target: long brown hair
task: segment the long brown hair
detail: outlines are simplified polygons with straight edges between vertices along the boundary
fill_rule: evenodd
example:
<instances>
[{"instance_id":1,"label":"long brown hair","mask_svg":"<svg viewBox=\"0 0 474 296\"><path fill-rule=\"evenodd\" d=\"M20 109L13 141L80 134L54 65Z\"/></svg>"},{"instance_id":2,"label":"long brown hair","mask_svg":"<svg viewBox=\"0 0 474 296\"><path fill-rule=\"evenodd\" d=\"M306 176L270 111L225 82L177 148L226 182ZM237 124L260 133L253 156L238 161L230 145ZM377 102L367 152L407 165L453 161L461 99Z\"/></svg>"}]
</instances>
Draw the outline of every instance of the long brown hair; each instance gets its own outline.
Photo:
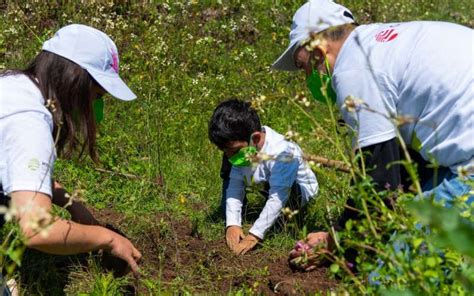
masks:
<instances>
[{"instance_id":1,"label":"long brown hair","mask_svg":"<svg viewBox=\"0 0 474 296\"><path fill-rule=\"evenodd\" d=\"M75 63L54 53L42 51L35 58L25 69L19 70L7 70L0 74L0 76L22 74L28 76L39 89L45 100L45 103L53 115L54 125L53 135L58 137L56 148L58 155L69 159L75 152L79 153L80 158L86 149L91 158L95 161L98 159L96 149L96 126L92 104L93 87L97 84L88 72Z\"/></svg>"}]
</instances>

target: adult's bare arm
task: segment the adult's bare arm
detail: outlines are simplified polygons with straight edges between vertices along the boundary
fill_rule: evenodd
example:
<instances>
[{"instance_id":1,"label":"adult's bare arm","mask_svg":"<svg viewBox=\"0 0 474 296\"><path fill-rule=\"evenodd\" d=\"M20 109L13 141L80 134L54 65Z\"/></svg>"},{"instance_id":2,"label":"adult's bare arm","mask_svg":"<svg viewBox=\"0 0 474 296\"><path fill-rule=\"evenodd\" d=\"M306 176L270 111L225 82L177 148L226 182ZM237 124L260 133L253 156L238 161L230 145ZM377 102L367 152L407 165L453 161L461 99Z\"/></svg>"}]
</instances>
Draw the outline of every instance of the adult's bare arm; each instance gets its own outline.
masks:
<instances>
[{"instance_id":1,"label":"adult's bare arm","mask_svg":"<svg viewBox=\"0 0 474 296\"><path fill-rule=\"evenodd\" d=\"M48 220L52 205L51 200L47 195L38 192L24 191L11 192L11 205L17 210L17 218L22 231L27 239L27 245L30 247L46 253L61 255L69 255L103 249L120 258L126 261L135 273L138 269L137 262L141 257L140 253L129 240L122 236L101 226L89 225L85 225L57 218L51 218L48 229L44 236L38 232L37 225Z\"/></svg>"}]
</instances>

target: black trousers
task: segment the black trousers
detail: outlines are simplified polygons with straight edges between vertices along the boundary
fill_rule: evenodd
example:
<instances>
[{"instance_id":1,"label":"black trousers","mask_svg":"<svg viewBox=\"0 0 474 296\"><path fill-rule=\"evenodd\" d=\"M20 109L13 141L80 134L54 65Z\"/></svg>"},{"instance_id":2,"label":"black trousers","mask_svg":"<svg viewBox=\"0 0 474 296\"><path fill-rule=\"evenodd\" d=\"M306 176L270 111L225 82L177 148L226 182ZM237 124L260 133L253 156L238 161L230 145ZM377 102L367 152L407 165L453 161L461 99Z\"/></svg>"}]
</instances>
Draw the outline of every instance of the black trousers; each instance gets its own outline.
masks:
<instances>
[{"instance_id":1,"label":"black trousers","mask_svg":"<svg viewBox=\"0 0 474 296\"><path fill-rule=\"evenodd\" d=\"M9 204L9 198L5 195L1 184L0 185L0 205L8 206ZM4 215L5 214L0 214L0 227L3 227L4 223L5 225Z\"/></svg>"},{"instance_id":2,"label":"black trousers","mask_svg":"<svg viewBox=\"0 0 474 296\"><path fill-rule=\"evenodd\" d=\"M0 295L3 296L10 296L11 294L6 284L5 279L3 276L3 270L0 274ZM9 198L5 195L1 183L0 185L0 205L3 205L8 206L9 202ZM0 217L0 226L1 228L5 224L4 215L5 214L1 214Z\"/></svg>"},{"instance_id":3,"label":"black trousers","mask_svg":"<svg viewBox=\"0 0 474 296\"><path fill-rule=\"evenodd\" d=\"M396 139L389 141L371 146L368 150L370 153L366 158L366 167L376 167L376 169L369 173L374 180L380 180L375 185L376 191L384 191L387 187L393 190L400 186L407 190L412 183L408 173L403 165L395 164L386 169L386 164L400 160L403 153L399 147ZM408 149L412 161L417 165L417 172L422 188L429 182L433 182L439 185L444 177L450 169L447 167L438 167L436 170L430 166L430 163L423 158L416 150ZM349 219L356 220L360 219L358 212L345 208L335 227L339 230L344 228L346 223ZM396 195L386 199L384 201L389 208L393 208L396 201ZM347 200L347 205L353 208L357 207L352 197Z\"/></svg>"}]
</instances>

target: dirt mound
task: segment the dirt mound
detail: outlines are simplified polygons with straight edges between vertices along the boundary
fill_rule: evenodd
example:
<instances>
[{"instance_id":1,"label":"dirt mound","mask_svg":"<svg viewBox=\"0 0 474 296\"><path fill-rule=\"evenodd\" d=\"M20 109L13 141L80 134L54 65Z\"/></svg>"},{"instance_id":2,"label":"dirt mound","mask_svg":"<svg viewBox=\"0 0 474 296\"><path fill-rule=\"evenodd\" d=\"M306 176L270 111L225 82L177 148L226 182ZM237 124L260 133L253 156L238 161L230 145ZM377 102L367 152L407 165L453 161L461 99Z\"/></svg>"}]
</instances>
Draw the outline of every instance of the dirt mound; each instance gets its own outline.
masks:
<instances>
[{"instance_id":1,"label":"dirt mound","mask_svg":"<svg viewBox=\"0 0 474 296\"><path fill-rule=\"evenodd\" d=\"M169 214L156 215L155 223L150 223L137 238L131 238L143 255L141 267L147 278L161 279L163 290L187 290L196 293L208 293L223 294L241 289L258 294L271 295L275 293L283 295L298 295L324 291L336 286L336 281L328 279L325 267L309 273L294 272L288 267L286 254L275 254L261 248L242 256L236 256L231 253L225 244L225 240L215 241L208 241L202 238L189 221L173 219ZM124 223L124 217L109 210L103 210L95 213L100 220L111 224L118 228ZM139 294L145 291L143 287L135 287L135 291Z\"/></svg>"}]
</instances>

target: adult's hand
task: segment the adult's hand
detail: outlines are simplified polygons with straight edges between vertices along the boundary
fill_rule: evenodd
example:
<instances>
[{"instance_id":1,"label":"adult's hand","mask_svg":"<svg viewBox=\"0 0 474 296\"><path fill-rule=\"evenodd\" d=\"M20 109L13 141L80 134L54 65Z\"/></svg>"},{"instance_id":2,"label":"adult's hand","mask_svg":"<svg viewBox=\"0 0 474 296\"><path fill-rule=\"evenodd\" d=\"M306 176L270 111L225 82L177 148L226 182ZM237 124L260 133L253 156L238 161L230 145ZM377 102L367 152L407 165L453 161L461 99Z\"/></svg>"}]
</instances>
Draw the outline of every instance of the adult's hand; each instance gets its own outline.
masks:
<instances>
[{"instance_id":1,"label":"adult's hand","mask_svg":"<svg viewBox=\"0 0 474 296\"><path fill-rule=\"evenodd\" d=\"M52 204L50 197L42 193L27 191L16 191L11 193L11 207L15 208L17 213L16 216L22 231L27 240L26 242L28 247L47 253L59 255L70 255L103 249L109 252L113 255L126 261L130 266L134 273L138 272L137 262L141 257L140 251L139 253L130 241L124 237L104 227L93 225L85 225L69 221L54 217L50 214Z\"/></svg>"},{"instance_id":2,"label":"adult's hand","mask_svg":"<svg viewBox=\"0 0 474 296\"><path fill-rule=\"evenodd\" d=\"M109 244L109 248L105 251L107 251L114 256L115 256L127 262L135 276L139 276L139 270L138 263L142 256L142 255L134 246L128 239L117 233L110 231L111 235L111 240Z\"/></svg>"},{"instance_id":3,"label":"adult's hand","mask_svg":"<svg viewBox=\"0 0 474 296\"><path fill-rule=\"evenodd\" d=\"M226 242L229 248L234 252L236 252L236 249L241 239L243 239L245 236L243 232L241 227L237 226L229 226L226 230Z\"/></svg>"},{"instance_id":4,"label":"adult's hand","mask_svg":"<svg viewBox=\"0 0 474 296\"><path fill-rule=\"evenodd\" d=\"M326 232L316 232L308 234L305 240L301 240L297 242L293 250L289 253L290 258L295 258L300 256L304 253L313 254L313 249L317 248L327 248L329 239L329 234Z\"/></svg>"},{"instance_id":5,"label":"adult's hand","mask_svg":"<svg viewBox=\"0 0 474 296\"><path fill-rule=\"evenodd\" d=\"M242 255L253 249L258 243L260 239L250 233L248 235L243 238L243 240L237 245L235 253L238 255Z\"/></svg>"},{"instance_id":6,"label":"adult's hand","mask_svg":"<svg viewBox=\"0 0 474 296\"><path fill-rule=\"evenodd\" d=\"M291 268L306 271L314 270L324 257L322 257L324 253L328 253L332 248L332 240L328 232L316 232L308 234L305 240L301 240L297 242L294 248L289 255L289 263Z\"/></svg>"}]
</instances>

